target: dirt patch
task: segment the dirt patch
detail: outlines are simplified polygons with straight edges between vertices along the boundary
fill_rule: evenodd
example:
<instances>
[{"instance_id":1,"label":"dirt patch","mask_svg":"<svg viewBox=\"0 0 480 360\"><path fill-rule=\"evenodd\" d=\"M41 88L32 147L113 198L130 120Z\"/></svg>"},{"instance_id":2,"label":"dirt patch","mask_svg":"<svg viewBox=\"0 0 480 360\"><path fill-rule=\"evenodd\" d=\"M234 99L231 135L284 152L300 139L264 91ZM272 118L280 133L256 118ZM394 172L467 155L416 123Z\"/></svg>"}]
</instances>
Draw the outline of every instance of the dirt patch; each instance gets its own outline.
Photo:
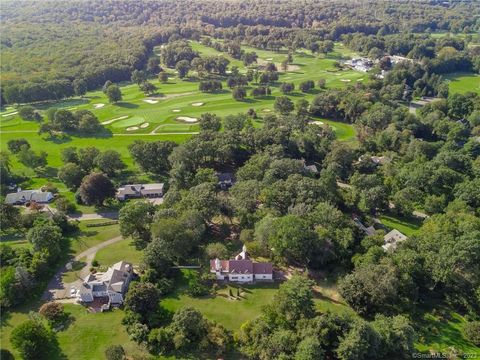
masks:
<instances>
[{"instance_id":1,"label":"dirt patch","mask_svg":"<svg viewBox=\"0 0 480 360\"><path fill-rule=\"evenodd\" d=\"M180 116L175 119L177 120L190 123L194 123L198 122L198 119L196 118L188 117L184 116Z\"/></svg>"},{"instance_id":2,"label":"dirt patch","mask_svg":"<svg viewBox=\"0 0 480 360\"><path fill-rule=\"evenodd\" d=\"M147 122L142 124L141 123L140 128L142 128L143 129L148 127L149 125L149 123Z\"/></svg>"},{"instance_id":3,"label":"dirt patch","mask_svg":"<svg viewBox=\"0 0 480 360\"><path fill-rule=\"evenodd\" d=\"M118 120L122 120L128 118L128 116L123 116L121 117L116 118L109 120L105 121L100 124L104 125L108 125Z\"/></svg>"},{"instance_id":4,"label":"dirt patch","mask_svg":"<svg viewBox=\"0 0 480 360\"><path fill-rule=\"evenodd\" d=\"M131 126L133 127L129 127L125 130L128 131L135 131L139 129L139 127L137 126Z\"/></svg>"},{"instance_id":5,"label":"dirt patch","mask_svg":"<svg viewBox=\"0 0 480 360\"><path fill-rule=\"evenodd\" d=\"M100 103L96 104L94 104L94 108L97 109L103 108L105 105L106 104Z\"/></svg>"},{"instance_id":6,"label":"dirt patch","mask_svg":"<svg viewBox=\"0 0 480 360\"><path fill-rule=\"evenodd\" d=\"M203 106L205 104L202 102L198 102L190 104L195 107Z\"/></svg>"}]
</instances>

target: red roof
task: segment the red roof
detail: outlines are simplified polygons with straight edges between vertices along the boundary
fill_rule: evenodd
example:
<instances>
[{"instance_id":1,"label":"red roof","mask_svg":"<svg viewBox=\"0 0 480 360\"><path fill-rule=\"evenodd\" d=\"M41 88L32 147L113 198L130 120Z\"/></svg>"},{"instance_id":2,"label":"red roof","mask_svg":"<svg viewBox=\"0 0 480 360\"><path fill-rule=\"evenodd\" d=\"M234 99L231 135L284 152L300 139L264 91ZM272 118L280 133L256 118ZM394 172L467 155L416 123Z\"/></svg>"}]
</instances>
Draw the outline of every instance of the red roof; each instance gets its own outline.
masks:
<instances>
[{"instance_id":1,"label":"red roof","mask_svg":"<svg viewBox=\"0 0 480 360\"><path fill-rule=\"evenodd\" d=\"M253 268L254 274L272 274L273 272L273 267L271 263L253 263Z\"/></svg>"},{"instance_id":2,"label":"red roof","mask_svg":"<svg viewBox=\"0 0 480 360\"><path fill-rule=\"evenodd\" d=\"M253 274L253 265L252 261L248 260L229 260L229 273L246 274Z\"/></svg>"}]
</instances>

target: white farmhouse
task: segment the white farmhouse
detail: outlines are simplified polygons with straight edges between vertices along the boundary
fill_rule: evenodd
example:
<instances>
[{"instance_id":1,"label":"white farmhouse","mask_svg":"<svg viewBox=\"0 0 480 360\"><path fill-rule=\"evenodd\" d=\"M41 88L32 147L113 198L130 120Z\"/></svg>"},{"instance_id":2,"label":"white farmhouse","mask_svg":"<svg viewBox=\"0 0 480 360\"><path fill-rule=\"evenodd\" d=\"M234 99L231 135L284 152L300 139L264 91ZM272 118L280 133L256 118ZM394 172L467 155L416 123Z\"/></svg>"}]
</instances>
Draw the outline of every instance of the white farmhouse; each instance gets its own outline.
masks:
<instances>
[{"instance_id":1,"label":"white farmhouse","mask_svg":"<svg viewBox=\"0 0 480 360\"><path fill-rule=\"evenodd\" d=\"M215 273L217 280L224 280L232 282L249 283L256 281L273 281L273 267L271 263L260 263L251 261L244 244L241 252L231 260L226 260L214 259L210 261L210 269L211 273Z\"/></svg>"}]
</instances>

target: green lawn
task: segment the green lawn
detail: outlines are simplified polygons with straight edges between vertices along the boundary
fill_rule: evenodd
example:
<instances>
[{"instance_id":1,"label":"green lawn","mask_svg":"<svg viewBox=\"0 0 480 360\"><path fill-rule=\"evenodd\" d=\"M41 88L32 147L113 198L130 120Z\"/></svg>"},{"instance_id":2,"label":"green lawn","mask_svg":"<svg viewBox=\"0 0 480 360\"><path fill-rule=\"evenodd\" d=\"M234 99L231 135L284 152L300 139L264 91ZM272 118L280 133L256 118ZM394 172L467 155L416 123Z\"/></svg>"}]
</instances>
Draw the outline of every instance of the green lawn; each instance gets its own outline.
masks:
<instances>
[{"instance_id":1,"label":"green lawn","mask_svg":"<svg viewBox=\"0 0 480 360\"><path fill-rule=\"evenodd\" d=\"M105 350L109 345L119 344L123 346L129 355L139 354L143 352L136 344L130 341L125 329L121 322L124 315L123 311L119 310L103 313L93 314L89 313L82 305L65 304L65 311L70 314L72 320L65 330L57 332L58 342L64 356L68 359L82 360L103 359ZM28 311L38 311L39 304L35 304L21 308L5 315L2 318L2 325L0 329L0 334L2 341L2 348L13 351L10 340L12 329L28 319Z\"/></svg>"},{"instance_id":2,"label":"green lawn","mask_svg":"<svg viewBox=\"0 0 480 360\"><path fill-rule=\"evenodd\" d=\"M113 238L120 236L120 230L118 224L104 226L94 227L87 227L87 224L93 224L104 223L109 220L92 220L90 221L83 221L79 223L79 231L73 236L72 236L70 249L71 248L72 255L77 255L83 251L100 243Z\"/></svg>"},{"instance_id":3,"label":"green lawn","mask_svg":"<svg viewBox=\"0 0 480 360\"><path fill-rule=\"evenodd\" d=\"M428 352L432 350L436 352L446 352L451 347L469 354L475 354L476 358L480 357L480 348L470 343L463 335L463 328L466 323L466 319L457 313L441 307L440 309L424 313L417 319L416 326L417 336L416 349L423 352Z\"/></svg>"},{"instance_id":4,"label":"green lawn","mask_svg":"<svg viewBox=\"0 0 480 360\"><path fill-rule=\"evenodd\" d=\"M414 217L408 218L402 217L397 215L389 214L380 215L380 219L383 225L390 229L396 229L407 236L411 236L415 234L420 228L422 224L422 220Z\"/></svg>"},{"instance_id":5,"label":"green lawn","mask_svg":"<svg viewBox=\"0 0 480 360\"><path fill-rule=\"evenodd\" d=\"M457 93L474 92L480 95L480 75L471 73L453 73L448 75L444 77L449 81L449 89L451 93Z\"/></svg>"},{"instance_id":6,"label":"green lawn","mask_svg":"<svg viewBox=\"0 0 480 360\"><path fill-rule=\"evenodd\" d=\"M103 266L109 266L115 263L123 260L131 263L137 265L140 263L143 252L139 250L137 250L130 239L123 239L123 240L108 246L98 251L95 257L99 264Z\"/></svg>"}]
</instances>

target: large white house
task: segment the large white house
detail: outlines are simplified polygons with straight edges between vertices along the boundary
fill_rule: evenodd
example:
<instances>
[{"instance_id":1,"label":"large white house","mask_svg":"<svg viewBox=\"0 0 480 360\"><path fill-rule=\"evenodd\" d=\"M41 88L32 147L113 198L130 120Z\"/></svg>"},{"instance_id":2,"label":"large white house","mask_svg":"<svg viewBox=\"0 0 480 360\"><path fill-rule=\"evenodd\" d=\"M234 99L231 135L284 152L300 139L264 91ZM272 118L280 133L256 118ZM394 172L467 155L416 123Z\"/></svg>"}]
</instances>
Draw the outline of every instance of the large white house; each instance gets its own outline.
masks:
<instances>
[{"instance_id":1,"label":"large white house","mask_svg":"<svg viewBox=\"0 0 480 360\"><path fill-rule=\"evenodd\" d=\"M273 281L273 267L271 263L263 263L254 262L250 259L245 245L244 245L241 252L231 260L221 260L217 258L210 260L210 272L216 274L217 280L224 280L232 282L247 283L257 281Z\"/></svg>"},{"instance_id":2,"label":"large white house","mask_svg":"<svg viewBox=\"0 0 480 360\"><path fill-rule=\"evenodd\" d=\"M40 190L20 190L15 193L10 193L6 195L5 199L5 203L13 205L20 205L29 202L44 203L48 203L54 199L54 195L50 192L46 191L45 193Z\"/></svg>"},{"instance_id":3,"label":"large white house","mask_svg":"<svg viewBox=\"0 0 480 360\"><path fill-rule=\"evenodd\" d=\"M163 196L164 184L162 183L155 183L151 184L131 184L125 185L119 188L116 196L118 200L122 201L127 200L131 198L139 198L143 197L148 198L158 198Z\"/></svg>"},{"instance_id":4,"label":"large white house","mask_svg":"<svg viewBox=\"0 0 480 360\"><path fill-rule=\"evenodd\" d=\"M79 300L86 303L90 303L98 298L108 300L108 304L122 304L124 299L124 295L128 289L129 284L133 274L132 264L122 261L115 264L103 273L89 274L84 280L78 292L77 296Z\"/></svg>"}]
</instances>

